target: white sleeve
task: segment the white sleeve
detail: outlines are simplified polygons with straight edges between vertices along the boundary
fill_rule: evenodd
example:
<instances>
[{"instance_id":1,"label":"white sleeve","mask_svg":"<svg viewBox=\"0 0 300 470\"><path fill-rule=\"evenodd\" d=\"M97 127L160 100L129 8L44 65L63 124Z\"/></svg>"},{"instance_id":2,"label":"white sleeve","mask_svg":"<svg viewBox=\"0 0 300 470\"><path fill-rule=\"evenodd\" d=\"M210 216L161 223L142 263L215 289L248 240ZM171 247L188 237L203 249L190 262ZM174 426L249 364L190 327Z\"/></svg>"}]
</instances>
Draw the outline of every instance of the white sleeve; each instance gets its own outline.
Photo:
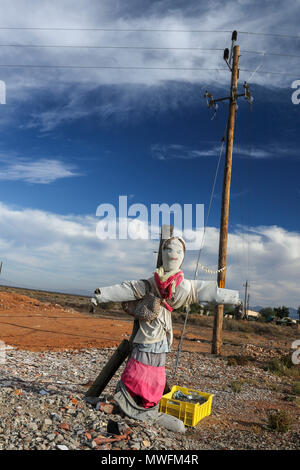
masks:
<instances>
[{"instance_id":1,"label":"white sleeve","mask_svg":"<svg viewBox=\"0 0 300 470\"><path fill-rule=\"evenodd\" d=\"M199 303L204 302L214 302L218 304L226 304L237 305L240 303L239 296L239 292L235 290L231 290L217 287L217 281L193 281L196 292L196 298Z\"/></svg>"},{"instance_id":2,"label":"white sleeve","mask_svg":"<svg viewBox=\"0 0 300 470\"><path fill-rule=\"evenodd\" d=\"M125 281L121 284L107 287L100 287L100 294L94 294L95 303L115 302L122 302L135 300L140 298L145 295L146 289L145 283L141 280L139 281Z\"/></svg>"}]
</instances>

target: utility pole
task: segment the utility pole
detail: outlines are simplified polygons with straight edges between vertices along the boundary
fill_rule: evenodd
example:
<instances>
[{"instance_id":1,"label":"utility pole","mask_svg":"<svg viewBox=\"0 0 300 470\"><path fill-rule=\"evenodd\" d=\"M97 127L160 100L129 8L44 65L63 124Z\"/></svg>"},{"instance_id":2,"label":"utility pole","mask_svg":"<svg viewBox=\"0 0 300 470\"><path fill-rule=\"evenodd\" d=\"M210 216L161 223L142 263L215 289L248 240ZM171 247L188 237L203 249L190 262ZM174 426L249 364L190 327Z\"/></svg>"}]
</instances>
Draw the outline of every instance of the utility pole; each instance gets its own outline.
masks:
<instances>
[{"instance_id":1,"label":"utility pole","mask_svg":"<svg viewBox=\"0 0 300 470\"><path fill-rule=\"evenodd\" d=\"M248 286L248 280L247 280L243 287L245 287L245 291L244 304L244 318L247 318L247 300L248 288L249 284Z\"/></svg>"},{"instance_id":2,"label":"utility pole","mask_svg":"<svg viewBox=\"0 0 300 470\"><path fill-rule=\"evenodd\" d=\"M218 287L225 289L227 254L228 226L229 211L230 191L231 178L232 158L234 135L234 129L237 104L237 98L242 95L250 104L252 100L250 93L249 86L245 81L244 86L245 92L242 94L237 94L237 84L239 76L239 57L240 49L239 45L234 45L237 38L237 31L232 32L232 44L230 54L229 49L225 49L224 54L224 59L231 72L231 77L230 96L214 100L212 95L206 91L207 103L209 107L214 107L216 113L218 107L217 102L222 101L229 100L229 113L227 126L226 152L223 184L220 227L219 251L218 266L218 277L217 279ZM211 353L221 355L223 318L224 309L224 305L217 305L214 317L214 323Z\"/></svg>"}]
</instances>

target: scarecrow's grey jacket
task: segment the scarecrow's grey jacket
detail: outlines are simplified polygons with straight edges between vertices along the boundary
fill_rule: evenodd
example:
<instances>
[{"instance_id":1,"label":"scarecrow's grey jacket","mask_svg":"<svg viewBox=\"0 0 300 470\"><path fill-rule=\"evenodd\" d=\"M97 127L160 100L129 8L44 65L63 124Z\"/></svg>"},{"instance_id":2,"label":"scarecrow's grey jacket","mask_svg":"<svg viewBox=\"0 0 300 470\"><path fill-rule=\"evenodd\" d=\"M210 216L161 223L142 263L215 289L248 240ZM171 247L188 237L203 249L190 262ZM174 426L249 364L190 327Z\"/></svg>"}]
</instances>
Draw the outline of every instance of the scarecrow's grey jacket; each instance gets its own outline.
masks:
<instances>
[{"instance_id":1,"label":"scarecrow's grey jacket","mask_svg":"<svg viewBox=\"0 0 300 470\"><path fill-rule=\"evenodd\" d=\"M171 307L177 309L183 306L199 302L214 302L218 304L228 304L235 305L239 304L239 296L238 291L218 288L216 281L193 281L184 279L177 287L173 298L168 301ZM150 344L162 341L166 333L169 345L171 346L173 339L171 312L162 306L161 307L158 317L150 323L140 319L140 327L134 339L134 343ZM125 281L121 284L108 287L100 287L100 294L95 294L93 299L94 303L117 302L125 302L140 299L146 294L146 286L143 280L136 281ZM147 280L150 282L152 292L159 296L154 277Z\"/></svg>"}]
</instances>

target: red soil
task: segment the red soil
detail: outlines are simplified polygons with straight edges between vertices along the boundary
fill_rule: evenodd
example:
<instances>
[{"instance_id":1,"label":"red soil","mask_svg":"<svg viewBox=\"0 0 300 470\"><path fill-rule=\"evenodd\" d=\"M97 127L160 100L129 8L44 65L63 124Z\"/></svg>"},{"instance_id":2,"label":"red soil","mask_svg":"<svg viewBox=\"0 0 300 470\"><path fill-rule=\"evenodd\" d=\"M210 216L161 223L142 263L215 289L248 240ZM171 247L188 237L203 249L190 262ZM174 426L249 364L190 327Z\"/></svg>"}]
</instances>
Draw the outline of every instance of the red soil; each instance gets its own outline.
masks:
<instances>
[{"instance_id":1,"label":"red soil","mask_svg":"<svg viewBox=\"0 0 300 470\"><path fill-rule=\"evenodd\" d=\"M86 313L81 313L69 308L64 308L60 305L47 302L43 302L24 295L5 292L0 292L0 339L7 344L21 349L34 351L99 348L117 347L124 338L129 338L132 330L132 317L122 312L106 311L96 316ZM182 346L182 350L210 353L211 345L212 328L189 324L187 328ZM223 355L235 354L248 342L261 346L268 346L269 341L262 336L254 335L249 336L239 332L223 331L224 342L222 350ZM181 336L182 324L174 323L174 336L173 351L177 349L178 342ZM283 342L278 340L276 346ZM282 348L287 345L280 344Z\"/></svg>"},{"instance_id":2,"label":"red soil","mask_svg":"<svg viewBox=\"0 0 300 470\"><path fill-rule=\"evenodd\" d=\"M132 330L132 319L124 313L124 319L119 319L123 316L120 312L119 318L94 317L90 315L79 313L72 309L66 309L57 304L56 305L46 302L42 302L24 295L0 292L0 339L7 344L21 349L34 351L114 347L119 345L124 338L129 338ZM194 351L195 346L200 344L192 342L191 347ZM175 336L179 335L180 331L174 330Z\"/></svg>"}]
</instances>

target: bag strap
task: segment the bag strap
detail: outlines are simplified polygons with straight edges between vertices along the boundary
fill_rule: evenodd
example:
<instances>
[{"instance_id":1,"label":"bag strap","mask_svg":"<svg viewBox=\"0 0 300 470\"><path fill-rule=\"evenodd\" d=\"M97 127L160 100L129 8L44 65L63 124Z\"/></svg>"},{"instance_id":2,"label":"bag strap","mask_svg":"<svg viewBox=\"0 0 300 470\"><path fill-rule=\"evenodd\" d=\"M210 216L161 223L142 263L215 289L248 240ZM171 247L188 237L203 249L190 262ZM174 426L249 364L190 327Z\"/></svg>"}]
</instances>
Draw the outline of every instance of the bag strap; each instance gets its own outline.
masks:
<instances>
[{"instance_id":1,"label":"bag strap","mask_svg":"<svg viewBox=\"0 0 300 470\"><path fill-rule=\"evenodd\" d=\"M151 291L151 284L149 280L143 279L141 280L144 282L145 286L145 295L148 295Z\"/></svg>"}]
</instances>

